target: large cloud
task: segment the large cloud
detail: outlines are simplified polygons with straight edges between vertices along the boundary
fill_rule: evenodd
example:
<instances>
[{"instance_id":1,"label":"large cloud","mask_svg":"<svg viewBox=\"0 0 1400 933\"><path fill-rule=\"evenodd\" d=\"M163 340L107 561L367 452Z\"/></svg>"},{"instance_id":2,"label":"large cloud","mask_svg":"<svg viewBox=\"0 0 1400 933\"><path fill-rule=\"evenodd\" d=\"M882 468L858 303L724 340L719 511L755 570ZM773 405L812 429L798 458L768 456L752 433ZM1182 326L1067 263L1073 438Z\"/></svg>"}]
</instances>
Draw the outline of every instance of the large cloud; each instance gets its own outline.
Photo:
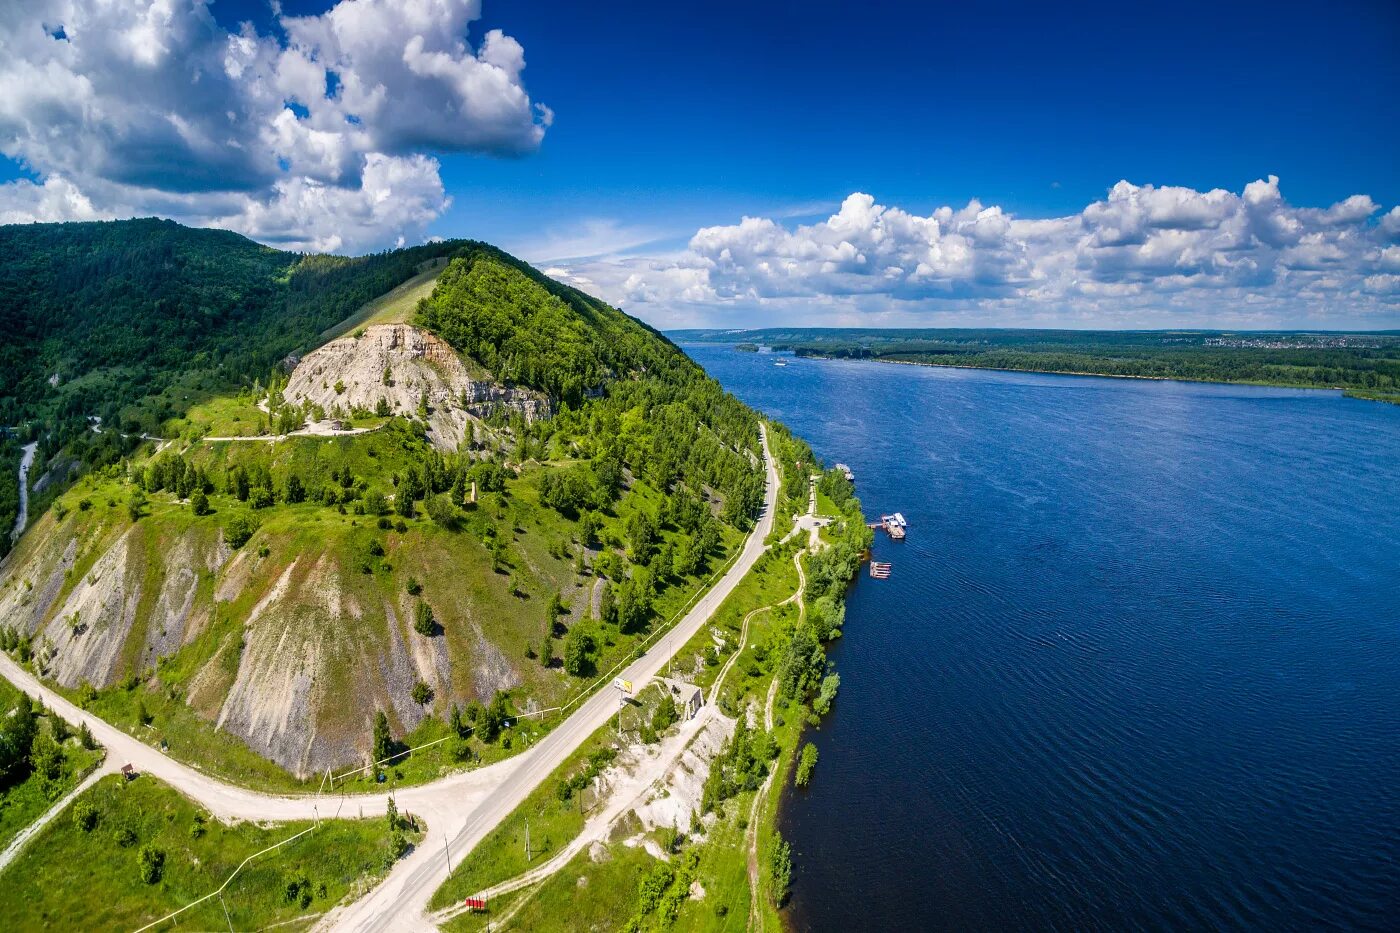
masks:
<instances>
[{"instance_id":1,"label":"large cloud","mask_svg":"<svg viewBox=\"0 0 1400 933\"><path fill-rule=\"evenodd\" d=\"M925 217L878 203L867 193L850 194L835 213L821 222L788 227L772 219L746 217L737 224L700 229L680 255L582 263L569 271L599 284L608 297L661 324L824 321L830 323L1044 323L1165 326L1329 324L1391 326L1400 316L1400 207L1384 215L1370 197L1359 194L1324 209L1293 207L1282 197L1276 176L1248 184L1242 193L1121 183L1077 214L1047 219L1022 219L975 201L960 209L941 207Z\"/></svg>"},{"instance_id":2,"label":"large cloud","mask_svg":"<svg viewBox=\"0 0 1400 933\"><path fill-rule=\"evenodd\" d=\"M5 221L75 219L157 213L200 224L216 224L295 248L358 251L422 237L424 227L448 205L432 153L462 151L518 156L536 150L553 116L547 107L532 102L522 84L523 48L499 30L488 31L474 49L467 32L481 12L479 0L343 0L320 16L279 18L279 36L260 35L247 23L231 34L216 23L205 0L30 0L0 7L0 151L38 176L0 186L0 215Z\"/></svg>"}]
</instances>

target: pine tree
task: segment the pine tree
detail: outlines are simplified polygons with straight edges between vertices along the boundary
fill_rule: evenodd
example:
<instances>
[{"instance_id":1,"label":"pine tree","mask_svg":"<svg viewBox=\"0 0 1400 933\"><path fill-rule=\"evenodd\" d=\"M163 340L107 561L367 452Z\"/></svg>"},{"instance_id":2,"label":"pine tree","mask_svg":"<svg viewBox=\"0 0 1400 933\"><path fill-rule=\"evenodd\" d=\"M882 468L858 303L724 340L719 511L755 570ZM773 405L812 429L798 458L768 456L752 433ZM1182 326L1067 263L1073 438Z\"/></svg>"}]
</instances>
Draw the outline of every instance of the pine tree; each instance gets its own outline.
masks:
<instances>
[{"instance_id":1,"label":"pine tree","mask_svg":"<svg viewBox=\"0 0 1400 933\"><path fill-rule=\"evenodd\" d=\"M383 710L378 710L373 721L372 740L372 756L375 763L381 763L393 753L393 742L387 717Z\"/></svg>"}]
</instances>

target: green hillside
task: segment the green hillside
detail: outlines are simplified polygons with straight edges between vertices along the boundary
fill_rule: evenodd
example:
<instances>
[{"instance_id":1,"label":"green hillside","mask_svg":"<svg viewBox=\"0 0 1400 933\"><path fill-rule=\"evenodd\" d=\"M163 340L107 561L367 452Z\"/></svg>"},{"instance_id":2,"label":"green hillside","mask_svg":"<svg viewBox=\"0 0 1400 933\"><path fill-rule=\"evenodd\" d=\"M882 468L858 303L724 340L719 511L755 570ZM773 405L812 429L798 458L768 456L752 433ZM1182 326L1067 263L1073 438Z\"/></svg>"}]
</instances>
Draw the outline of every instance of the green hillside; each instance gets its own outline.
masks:
<instances>
[{"instance_id":1,"label":"green hillside","mask_svg":"<svg viewBox=\"0 0 1400 933\"><path fill-rule=\"evenodd\" d=\"M186 396L225 390L262 375L286 355L313 346L318 334L351 314L359 306L412 277L423 263L452 252L460 244L440 243L357 258L303 255L275 250L228 231L186 228L168 220L144 219L131 221L0 226L0 328L7 336L0 348L0 426L41 421L45 455L80 440L79 458L104 463L123 453L118 434L86 436L89 416L101 416L107 425L123 425L128 434L151 429L185 408Z\"/></svg>"},{"instance_id":2,"label":"green hillside","mask_svg":"<svg viewBox=\"0 0 1400 933\"><path fill-rule=\"evenodd\" d=\"M91 461L33 524L0 572L0 636L6 649L88 708L183 758L247 784L287 788L320 773L362 765L374 752L448 736L429 752L396 761L388 777L410 781L518 750L544 727L515 715L564 703L682 609L736 549L763 498L756 417L655 331L481 243L450 244L435 286L415 253L384 281L411 289L356 316L347 334L318 349L306 333L327 331L366 301L336 277L329 290L282 294L280 312L244 308L245 322L221 346L223 369L200 369L206 357L158 357L141 389L166 388L131 405L164 416L147 422L171 442L146 442L112 459ZM271 269L270 251L227 237L231 267ZM194 393L180 409L170 391L209 376L231 387ZM383 310L421 291L412 326ZM295 372L263 364L294 349L305 352ZM95 335L116 324L74 319L69 332ZM249 320L272 320L268 343L248 337ZM386 713L388 743L374 741L372 723ZM442 425L466 425L459 439ZM55 402L42 391L36 409Z\"/></svg>"}]
</instances>

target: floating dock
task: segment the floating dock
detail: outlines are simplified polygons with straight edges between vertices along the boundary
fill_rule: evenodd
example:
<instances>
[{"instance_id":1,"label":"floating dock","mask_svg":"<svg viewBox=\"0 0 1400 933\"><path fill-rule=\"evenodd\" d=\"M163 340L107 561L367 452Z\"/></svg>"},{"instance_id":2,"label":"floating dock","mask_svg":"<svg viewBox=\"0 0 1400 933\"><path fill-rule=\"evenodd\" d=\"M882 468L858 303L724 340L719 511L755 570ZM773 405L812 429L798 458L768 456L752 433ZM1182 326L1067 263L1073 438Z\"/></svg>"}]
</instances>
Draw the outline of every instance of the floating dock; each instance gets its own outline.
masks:
<instances>
[{"instance_id":1,"label":"floating dock","mask_svg":"<svg viewBox=\"0 0 1400 933\"><path fill-rule=\"evenodd\" d=\"M884 530L894 540L903 540L906 536L906 530L909 524L902 514L898 512L882 516L878 522L869 523L870 528Z\"/></svg>"},{"instance_id":2,"label":"floating dock","mask_svg":"<svg viewBox=\"0 0 1400 933\"><path fill-rule=\"evenodd\" d=\"M892 564L887 562L872 561L870 565L870 577L877 579L887 579L891 576Z\"/></svg>"}]
</instances>

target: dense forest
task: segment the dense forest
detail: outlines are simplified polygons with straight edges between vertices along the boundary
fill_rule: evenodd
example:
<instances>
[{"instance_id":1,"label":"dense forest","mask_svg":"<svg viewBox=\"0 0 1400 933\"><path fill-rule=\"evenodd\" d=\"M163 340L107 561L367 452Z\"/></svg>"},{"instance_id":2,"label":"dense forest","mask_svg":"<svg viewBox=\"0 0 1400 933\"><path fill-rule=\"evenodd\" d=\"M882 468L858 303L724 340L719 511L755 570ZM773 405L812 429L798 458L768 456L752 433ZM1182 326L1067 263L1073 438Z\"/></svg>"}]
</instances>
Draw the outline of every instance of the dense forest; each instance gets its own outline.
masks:
<instances>
[{"instance_id":1,"label":"dense forest","mask_svg":"<svg viewBox=\"0 0 1400 933\"><path fill-rule=\"evenodd\" d=\"M642 323L581 292L554 281L490 246L472 243L442 273L432 296L421 303L415 323L435 332L500 378L547 392L565 406L550 431L573 433L581 442L598 445L660 490L668 489L679 479L697 490L706 486L723 491L729 520L742 526L762 501L762 479L755 467L757 418L671 342ZM558 480L566 487L583 487L566 476ZM621 429L624 418L634 422L626 432Z\"/></svg>"},{"instance_id":2,"label":"dense forest","mask_svg":"<svg viewBox=\"0 0 1400 933\"><path fill-rule=\"evenodd\" d=\"M170 221L145 219L111 222L0 226L0 327L7 337L0 347L0 425L15 426L34 419L44 422L47 454L86 431L88 417L97 415L133 434L179 412L165 409L142 418L130 408L185 380L192 390L215 391L253 380L289 354L310 348L319 334L368 301L411 277L424 261L453 252L458 244L442 243L355 258L301 255L274 250L227 231L187 228Z\"/></svg>"},{"instance_id":3,"label":"dense forest","mask_svg":"<svg viewBox=\"0 0 1400 933\"><path fill-rule=\"evenodd\" d=\"M1177 331L1071 331L996 329L770 329L743 331L686 331L675 334L678 339L705 342L759 342L778 350L790 350L800 356L872 359L947 366L1344 389L1357 396L1400 401L1400 333L1348 333Z\"/></svg>"}]
</instances>

